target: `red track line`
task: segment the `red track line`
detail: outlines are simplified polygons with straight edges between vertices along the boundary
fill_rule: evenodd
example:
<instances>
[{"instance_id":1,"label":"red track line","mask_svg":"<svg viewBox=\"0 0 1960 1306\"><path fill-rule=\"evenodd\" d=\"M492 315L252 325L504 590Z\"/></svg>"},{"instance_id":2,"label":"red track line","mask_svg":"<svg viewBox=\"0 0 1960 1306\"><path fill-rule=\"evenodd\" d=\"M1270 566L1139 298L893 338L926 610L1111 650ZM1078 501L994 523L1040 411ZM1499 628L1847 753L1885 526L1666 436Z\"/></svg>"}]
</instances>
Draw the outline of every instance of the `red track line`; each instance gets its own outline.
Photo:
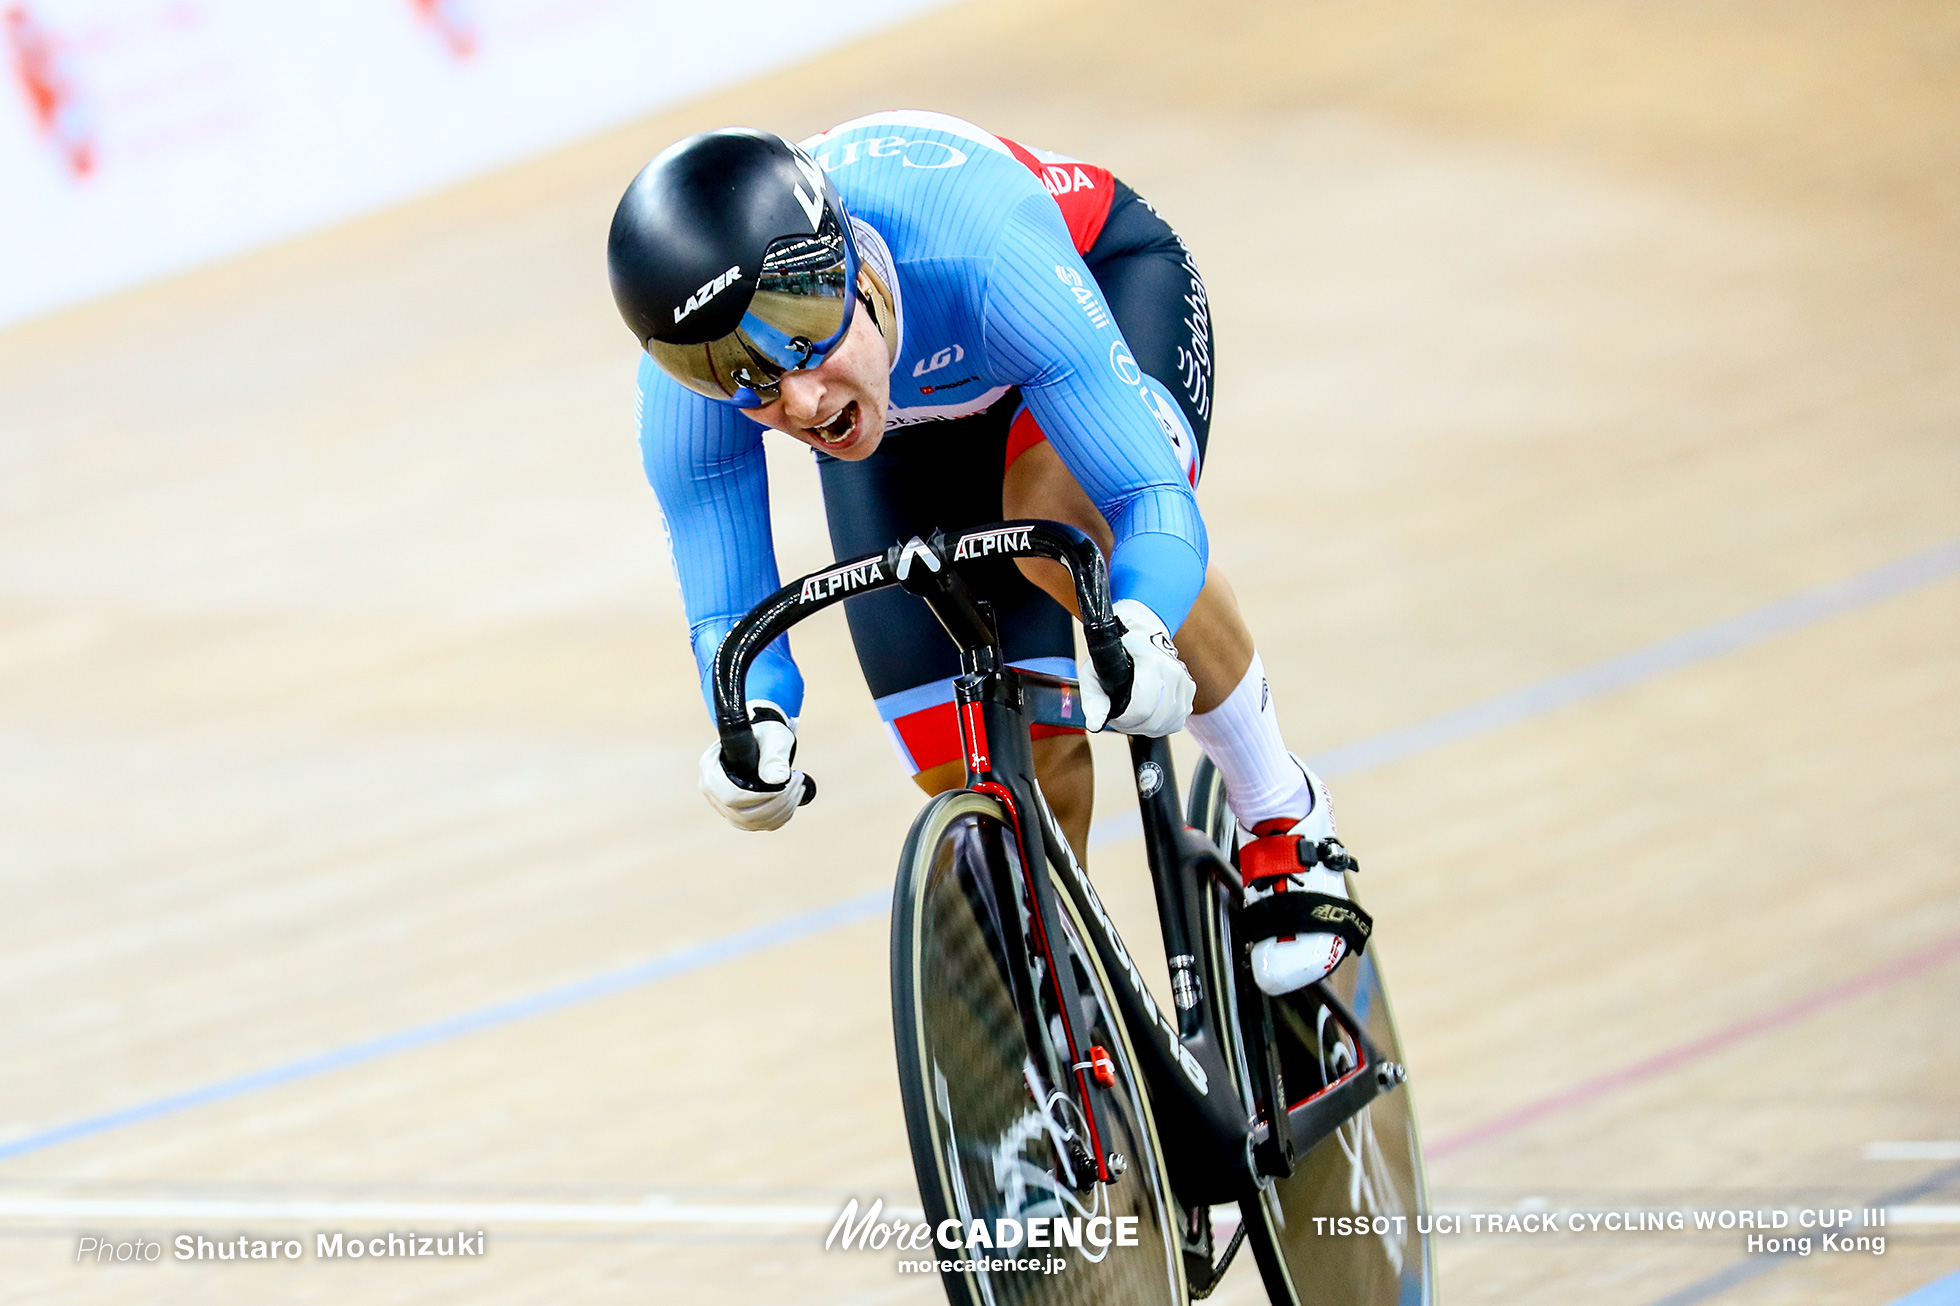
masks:
<instances>
[{"instance_id":1,"label":"red track line","mask_svg":"<svg viewBox=\"0 0 1960 1306\"><path fill-rule=\"evenodd\" d=\"M1955 935L1839 984L1823 989L1520 1107L1443 1138L1424 1149L1426 1158L1433 1160L1491 1140L1716 1053L1741 1042L1794 1023L1822 1011L1886 987L1960 956L1960 935Z\"/></svg>"}]
</instances>

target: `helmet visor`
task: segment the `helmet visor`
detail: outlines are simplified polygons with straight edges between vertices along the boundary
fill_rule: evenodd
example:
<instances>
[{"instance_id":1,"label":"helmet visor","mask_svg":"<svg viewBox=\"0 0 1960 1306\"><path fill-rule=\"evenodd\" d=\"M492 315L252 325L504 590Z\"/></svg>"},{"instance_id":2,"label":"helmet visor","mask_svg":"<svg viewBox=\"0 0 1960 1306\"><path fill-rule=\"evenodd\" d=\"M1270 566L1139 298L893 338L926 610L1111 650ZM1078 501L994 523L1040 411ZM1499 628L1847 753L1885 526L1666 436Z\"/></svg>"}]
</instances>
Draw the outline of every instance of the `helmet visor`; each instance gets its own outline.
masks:
<instances>
[{"instance_id":1,"label":"helmet visor","mask_svg":"<svg viewBox=\"0 0 1960 1306\"><path fill-rule=\"evenodd\" d=\"M849 240L832 222L821 234L783 238L773 243L765 255L754 296L736 329L712 341L682 345L649 339L646 351L669 376L703 396L743 408L762 407L780 397L780 377L787 371L820 365L848 332L855 302L856 261Z\"/></svg>"}]
</instances>

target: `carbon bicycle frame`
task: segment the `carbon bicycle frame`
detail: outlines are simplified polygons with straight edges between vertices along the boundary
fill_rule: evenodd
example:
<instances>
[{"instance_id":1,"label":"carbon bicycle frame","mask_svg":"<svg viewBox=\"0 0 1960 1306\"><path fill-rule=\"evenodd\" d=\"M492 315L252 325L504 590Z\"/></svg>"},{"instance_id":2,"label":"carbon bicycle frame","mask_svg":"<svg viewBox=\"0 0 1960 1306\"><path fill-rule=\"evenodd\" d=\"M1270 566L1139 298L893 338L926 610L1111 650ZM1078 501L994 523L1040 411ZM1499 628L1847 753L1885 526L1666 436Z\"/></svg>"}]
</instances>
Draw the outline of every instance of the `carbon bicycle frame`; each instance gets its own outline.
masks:
<instances>
[{"instance_id":1,"label":"carbon bicycle frame","mask_svg":"<svg viewBox=\"0 0 1960 1306\"><path fill-rule=\"evenodd\" d=\"M1253 1100L1249 1103L1234 1080L1222 1041L1232 1027L1223 1004L1236 995L1209 992L1202 959L1204 883L1214 879L1236 904L1242 887L1235 872L1211 840L1184 824L1167 740L1130 737L1130 749L1147 853L1170 972L1174 1015L1159 1007L1035 782L1030 726L1082 726L1085 722L1074 682L1006 666L991 611L973 597L958 572L959 563L1001 557L1044 557L1065 564L1073 577L1091 658L1121 707L1131 672L1111 610L1105 563L1092 540L1070 526L1040 521L1008 521L947 537L940 533L836 564L783 586L729 631L718 651L713 681L725 766L737 782L758 790L755 747L742 686L749 665L768 643L811 614L855 595L897 584L925 600L960 650L962 670L953 687L969 788L995 796L1007 813L1033 912L1026 944L1043 959L1046 982L1054 986L1076 1097L1089 1127L1093 1168L1101 1182L1115 1178L1103 1140L1102 1085L1076 1027L1082 1005L1071 967L1059 965L1051 943L1063 930L1061 909L1041 866L1064 866L1089 910L1090 942L1116 983L1117 1006L1139 1056L1176 1196L1183 1205L1217 1204L1249 1197L1267 1176L1290 1174L1298 1158L1404 1076L1401 1067L1384 1060L1356 1018L1323 983L1315 993L1356 1046L1356 1066L1295 1102L1286 1091L1274 1031L1272 1000L1243 983L1254 1007L1238 1019ZM1017 969L1012 986L1033 1046L1045 1039L1035 1008L1032 972ZM1258 1116L1257 1100L1284 1111L1285 1128L1275 1130ZM1239 975L1239 958L1226 958L1226 974Z\"/></svg>"}]
</instances>

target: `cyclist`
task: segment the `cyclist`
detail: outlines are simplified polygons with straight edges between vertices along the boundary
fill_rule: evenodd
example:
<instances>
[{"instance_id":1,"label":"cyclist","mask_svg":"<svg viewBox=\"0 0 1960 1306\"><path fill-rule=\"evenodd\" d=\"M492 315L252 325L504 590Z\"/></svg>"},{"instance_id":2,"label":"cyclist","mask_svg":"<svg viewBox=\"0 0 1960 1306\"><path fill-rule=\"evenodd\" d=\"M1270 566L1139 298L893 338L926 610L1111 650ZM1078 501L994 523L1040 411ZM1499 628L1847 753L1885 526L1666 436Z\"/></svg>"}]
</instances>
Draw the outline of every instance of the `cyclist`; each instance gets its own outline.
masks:
<instances>
[{"instance_id":1,"label":"cyclist","mask_svg":"<svg viewBox=\"0 0 1960 1306\"><path fill-rule=\"evenodd\" d=\"M1194 497L1211 418L1212 332L1205 289L1185 244L1144 200L1100 167L1024 147L945 114L874 113L794 145L766 132L734 128L695 135L663 151L631 183L613 219L607 254L615 302L642 347L637 411L645 470L660 502L706 694L719 640L745 612L779 586L768 513L763 431L772 428L814 448L835 556L875 553L896 540L1008 518L1051 518L1084 528L1103 549L1136 680L1127 708L1112 719L1092 666L1080 667L1088 725L1160 737L1187 725L1221 770L1238 821L1249 901L1283 891L1347 898L1342 875L1318 861L1335 829L1325 788L1284 748L1260 658L1225 577L1208 564L1206 531ZM862 671L901 759L929 794L958 786L964 777L951 694L958 656L922 602L894 587L845 604ZM765 780L786 788L758 793L733 782L712 745L701 761L701 788L717 811L742 830L777 829L794 815L803 785L791 766L803 683L784 639L756 660L747 684ZM1014 664L1074 676L1073 595L1062 567L1043 560L1002 561L967 572L975 591L992 602ZM1076 850L1085 850L1092 790L1089 746L1080 732L1056 732L1034 742L1041 785ZM1254 975L1269 993L1290 991L1331 971L1348 946L1330 933L1259 940Z\"/></svg>"}]
</instances>

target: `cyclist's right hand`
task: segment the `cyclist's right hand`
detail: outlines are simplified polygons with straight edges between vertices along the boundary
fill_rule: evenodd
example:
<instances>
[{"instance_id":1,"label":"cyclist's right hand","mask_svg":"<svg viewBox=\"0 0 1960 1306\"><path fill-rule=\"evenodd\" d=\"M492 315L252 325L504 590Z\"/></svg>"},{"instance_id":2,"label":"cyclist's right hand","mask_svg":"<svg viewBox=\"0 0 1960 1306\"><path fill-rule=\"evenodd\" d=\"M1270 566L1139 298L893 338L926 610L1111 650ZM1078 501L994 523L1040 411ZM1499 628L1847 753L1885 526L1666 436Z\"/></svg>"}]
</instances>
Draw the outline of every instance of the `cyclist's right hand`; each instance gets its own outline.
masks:
<instances>
[{"instance_id":1,"label":"cyclist's right hand","mask_svg":"<svg viewBox=\"0 0 1960 1306\"><path fill-rule=\"evenodd\" d=\"M1092 661L1081 664L1081 692L1087 727L1092 733L1106 728L1126 734L1159 737L1175 734L1184 725L1193 704L1195 685L1163 623L1152 610L1136 599L1121 599L1112 606L1125 629L1120 641L1132 659L1133 675L1130 696L1122 711L1110 716L1110 701Z\"/></svg>"},{"instance_id":2,"label":"cyclist's right hand","mask_svg":"<svg viewBox=\"0 0 1960 1306\"><path fill-rule=\"evenodd\" d=\"M752 700L747 706L759 753L757 776L765 784L780 787L761 791L741 787L728 773L723 764L719 740L701 758L700 789L717 812L737 828L747 831L775 830L788 822L804 798L806 784L802 773L791 769L796 744L793 726L775 704Z\"/></svg>"}]
</instances>

